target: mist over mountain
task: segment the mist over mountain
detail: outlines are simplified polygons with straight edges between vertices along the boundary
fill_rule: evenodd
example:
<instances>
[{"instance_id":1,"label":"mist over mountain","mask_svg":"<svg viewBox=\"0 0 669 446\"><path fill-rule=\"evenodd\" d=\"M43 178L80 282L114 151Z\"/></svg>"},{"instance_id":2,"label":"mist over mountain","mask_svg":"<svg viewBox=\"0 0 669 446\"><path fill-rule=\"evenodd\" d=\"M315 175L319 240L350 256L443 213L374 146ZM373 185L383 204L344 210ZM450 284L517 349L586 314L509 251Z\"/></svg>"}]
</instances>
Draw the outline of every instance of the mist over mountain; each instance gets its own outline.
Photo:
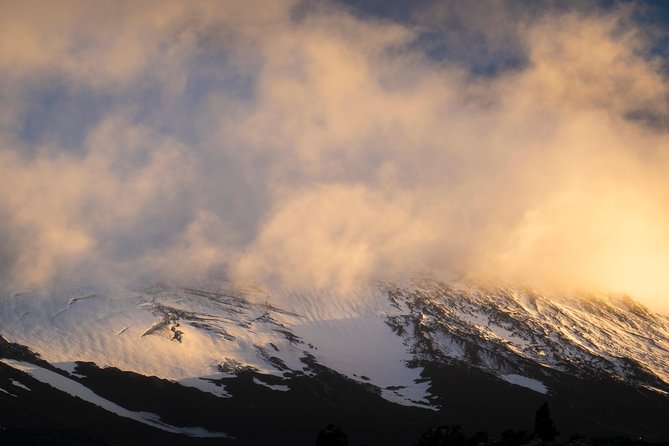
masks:
<instances>
[{"instance_id":1,"label":"mist over mountain","mask_svg":"<svg viewBox=\"0 0 669 446\"><path fill-rule=\"evenodd\" d=\"M295 445L349 441L353 444L614 445L669 441L666 415L669 411L669 145L668 6L656 1L483 1L141 0L0 2L0 439L15 444L184 444Z\"/></svg>"},{"instance_id":2,"label":"mist over mountain","mask_svg":"<svg viewBox=\"0 0 669 446\"><path fill-rule=\"evenodd\" d=\"M667 76L661 51L662 25L648 4L629 2L614 5L542 2L418 2L398 17L364 5L301 1L209 2L73 2L2 4L0 63L1 272L6 293L25 287L74 287L83 283L136 288L179 276L185 280L213 273L237 281L271 286L350 290L379 281L425 275L445 279L455 276L558 289L629 293L666 313L669 224L667 212Z\"/></svg>"}]
</instances>

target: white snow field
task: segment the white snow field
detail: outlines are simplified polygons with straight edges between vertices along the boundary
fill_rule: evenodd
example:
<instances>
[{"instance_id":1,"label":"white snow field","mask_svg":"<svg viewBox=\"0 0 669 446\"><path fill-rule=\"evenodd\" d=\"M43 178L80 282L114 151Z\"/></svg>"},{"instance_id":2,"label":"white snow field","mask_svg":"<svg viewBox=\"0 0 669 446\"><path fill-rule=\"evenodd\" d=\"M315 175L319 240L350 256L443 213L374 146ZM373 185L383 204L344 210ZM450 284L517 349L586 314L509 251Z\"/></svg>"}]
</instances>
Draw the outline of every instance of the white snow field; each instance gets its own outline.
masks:
<instances>
[{"instance_id":1,"label":"white snow field","mask_svg":"<svg viewBox=\"0 0 669 446\"><path fill-rule=\"evenodd\" d=\"M638 378L638 370L667 383L669 379L669 321L622 296L588 298L543 295L534 291L507 288L487 289L467 285L418 280L401 286L385 284L345 296L307 290L263 290L252 287L235 287L224 281L211 281L188 287L161 285L139 290L101 290L90 287L44 294L27 290L0 298L0 334L13 342L26 345L47 361L72 374L78 360L171 380L224 398L231 396L216 380L248 369L280 378L269 384L258 379L253 382L280 392L290 390L290 377L297 373L312 374L307 362L313 360L354 380L377 387L382 397L395 403L438 409L416 359L422 358L418 346L427 343L442 357L470 363L508 382L544 394L551 392L538 375L527 374L522 364L534 363L541 369L594 371L633 381ZM476 344L480 351L473 357L466 345ZM639 385L656 390L650 381L639 381ZM627 367L630 360L639 366L636 371Z\"/></svg>"}]
</instances>

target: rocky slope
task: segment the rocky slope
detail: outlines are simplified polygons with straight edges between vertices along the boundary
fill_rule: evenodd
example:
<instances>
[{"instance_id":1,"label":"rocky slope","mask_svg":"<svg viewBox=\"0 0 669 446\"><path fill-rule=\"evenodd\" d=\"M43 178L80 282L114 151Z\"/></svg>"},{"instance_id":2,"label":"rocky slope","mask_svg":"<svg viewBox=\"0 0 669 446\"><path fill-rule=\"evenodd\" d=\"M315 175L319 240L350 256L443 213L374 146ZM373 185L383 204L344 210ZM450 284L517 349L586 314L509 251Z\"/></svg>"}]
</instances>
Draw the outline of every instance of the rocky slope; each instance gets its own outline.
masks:
<instances>
[{"instance_id":1,"label":"rocky slope","mask_svg":"<svg viewBox=\"0 0 669 446\"><path fill-rule=\"evenodd\" d=\"M354 296L331 296L321 293L239 288L222 281L187 287L157 286L135 291L102 291L91 288L41 294L26 291L6 296L0 303L0 331L9 341L2 369L24 374L73 396L88 395L91 404L149 427L203 442L202 435L219 435L219 441L267 442L255 425L264 422L278 444L310 444L312 435L304 426L320 427L336 419L373 445L378 438L414 440L427 426L455 422L473 430L521 427L542 401L551 401L556 421L566 431L605 435L618 434L660 440L669 440L669 430L661 414L669 412L669 321L623 296L551 295L521 288L494 288L416 279L401 285L385 283ZM8 380L0 397L20 406L20 395ZM0 423L20 428L22 423L7 415ZM26 346L41 356L38 362L19 346ZM24 351L22 358L7 352Z\"/></svg>"}]
</instances>

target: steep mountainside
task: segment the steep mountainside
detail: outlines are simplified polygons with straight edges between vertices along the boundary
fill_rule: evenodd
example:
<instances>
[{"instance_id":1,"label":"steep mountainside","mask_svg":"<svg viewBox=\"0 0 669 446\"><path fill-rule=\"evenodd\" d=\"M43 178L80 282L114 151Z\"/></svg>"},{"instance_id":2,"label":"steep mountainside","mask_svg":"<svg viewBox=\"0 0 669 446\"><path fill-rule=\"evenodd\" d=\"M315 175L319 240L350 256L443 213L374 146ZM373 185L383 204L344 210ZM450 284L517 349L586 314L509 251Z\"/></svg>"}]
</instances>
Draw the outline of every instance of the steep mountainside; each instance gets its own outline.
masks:
<instances>
[{"instance_id":1,"label":"steep mountainside","mask_svg":"<svg viewBox=\"0 0 669 446\"><path fill-rule=\"evenodd\" d=\"M556 370L582 377L608 377L663 393L669 391L669 319L653 313L626 296L546 296L533 291L510 289L484 289L423 281L410 288L386 287L386 293L399 313L386 319L397 334L403 337L417 358L461 360L513 382L537 365L541 369ZM540 391L546 391L540 383L524 382Z\"/></svg>"},{"instance_id":2,"label":"steep mountainside","mask_svg":"<svg viewBox=\"0 0 669 446\"><path fill-rule=\"evenodd\" d=\"M487 429L497 433L507 428L526 428L532 413L542 401L551 401L556 421L563 431L602 435L620 434L657 440L669 440L669 430L662 414L669 413L669 321L623 296L556 296L523 289L482 287L417 279L406 285L385 284L355 296L330 296L312 292L286 292L234 287L224 282L211 282L195 287L156 286L138 291L102 292L93 288L43 295L26 291L6 296L0 303L0 332L20 351L22 344L42 356L40 360L3 353L4 373L21 373L139 425L199 441L266 442L269 434L279 444L311 444L314 429L335 420L371 444L381 438L415 440L425 427L445 422L458 423L471 430ZM22 398L9 380L2 387L1 397L20 407ZM27 427L6 413L0 421L4 427ZM268 428L259 433L256 423L262 423Z\"/></svg>"}]
</instances>

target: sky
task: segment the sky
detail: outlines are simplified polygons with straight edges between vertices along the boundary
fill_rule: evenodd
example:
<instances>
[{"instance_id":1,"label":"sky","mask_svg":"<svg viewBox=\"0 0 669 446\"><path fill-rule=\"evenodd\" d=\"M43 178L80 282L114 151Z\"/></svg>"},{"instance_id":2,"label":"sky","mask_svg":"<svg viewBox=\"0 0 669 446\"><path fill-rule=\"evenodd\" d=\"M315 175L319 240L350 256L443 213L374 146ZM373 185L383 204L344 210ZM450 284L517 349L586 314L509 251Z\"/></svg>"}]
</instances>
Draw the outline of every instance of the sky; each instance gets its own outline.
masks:
<instances>
[{"instance_id":1,"label":"sky","mask_svg":"<svg viewBox=\"0 0 669 446\"><path fill-rule=\"evenodd\" d=\"M83 283L122 283L128 286L166 280L186 282L209 275L271 287L325 289L346 292L376 281L422 276L593 292L629 293L653 309L669 313L669 57L667 53L669 6L660 1L362 1L255 0L251 1L28 1L0 1L0 282L4 290Z\"/></svg>"}]
</instances>

